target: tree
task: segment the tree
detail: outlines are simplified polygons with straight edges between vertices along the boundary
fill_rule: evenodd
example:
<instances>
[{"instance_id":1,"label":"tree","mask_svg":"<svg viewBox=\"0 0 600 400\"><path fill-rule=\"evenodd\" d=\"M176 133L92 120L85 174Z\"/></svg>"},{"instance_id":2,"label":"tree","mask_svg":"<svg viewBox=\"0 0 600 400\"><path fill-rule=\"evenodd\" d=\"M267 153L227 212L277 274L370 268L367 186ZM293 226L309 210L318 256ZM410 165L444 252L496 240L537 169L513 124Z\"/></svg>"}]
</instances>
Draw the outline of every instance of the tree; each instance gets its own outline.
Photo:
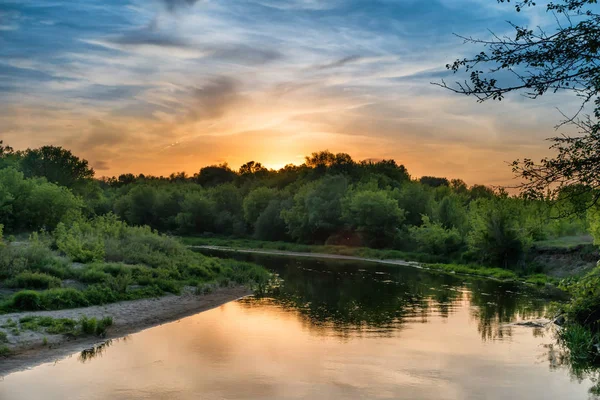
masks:
<instances>
[{"instance_id":1,"label":"tree","mask_svg":"<svg viewBox=\"0 0 600 400\"><path fill-rule=\"evenodd\" d=\"M341 175L331 176L327 175L319 180L305 185L294 195L292 208L281 211L282 217L286 223L289 235L293 238L300 241L317 243L325 241L329 236L343 229L342 214L342 200L346 194L348 186L348 179Z\"/></svg>"},{"instance_id":2,"label":"tree","mask_svg":"<svg viewBox=\"0 0 600 400\"><path fill-rule=\"evenodd\" d=\"M37 230L44 228L52 231L59 222L67 222L75 219L79 216L84 203L68 189L48 182L43 178L34 178L26 179L23 173L12 168L0 169L0 224L3 224L7 232L15 232Z\"/></svg>"},{"instance_id":3,"label":"tree","mask_svg":"<svg viewBox=\"0 0 600 400\"><path fill-rule=\"evenodd\" d=\"M227 163L209 166L202 168L198 174L194 176L196 182L203 186L209 187L212 186L216 186L225 183L230 183L235 181L237 174L229 167Z\"/></svg>"},{"instance_id":4,"label":"tree","mask_svg":"<svg viewBox=\"0 0 600 400\"><path fill-rule=\"evenodd\" d=\"M258 177L262 177L266 175L268 171L260 162L250 161L241 166L239 170L240 176L245 177L254 176Z\"/></svg>"},{"instance_id":5,"label":"tree","mask_svg":"<svg viewBox=\"0 0 600 400\"><path fill-rule=\"evenodd\" d=\"M450 184L447 178L439 177L428 176L424 176L419 179L419 183L435 188L442 186L446 186L446 188Z\"/></svg>"},{"instance_id":6,"label":"tree","mask_svg":"<svg viewBox=\"0 0 600 400\"><path fill-rule=\"evenodd\" d=\"M468 235L467 240L470 249L477 261L489 265L494 265L505 268L515 268L523 259L525 252L531 241L527 231L521 225L521 214L523 207L518 199L503 198L488 199L480 199L472 203L470 209L471 228Z\"/></svg>"},{"instance_id":7,"label":"tree","mask_svg":"<svg viewBox=\"0 0 600 400\"><path fill-rule=\"evenodd\" d=\"M68 150L55 146L44 146L38 149L28 149L21 154L21 159L20 166L26 177L44 177L50 182L70 188L73 188L88 181L94 177L94 170L89 167L87 160L78 158Z\"/></svg>"},{"instance_id":8,"label":"tree","mask_svg":"<svg viewBox=\"0 0 600 400\"><path fill-rule=\"evenodd\" d=\"M351 191L343 203L342 214L345 221L354 229L364 234L368 242L374 246L383 246L392 242L396 232L400 227L405 218L405 214L404 210L400 209L397 201L390 196L387 192L380 190L373 191L369 190L362 191Z\"/></svg>"},{"instance_id":9,"label":"tree","mask_svg":"<svg viewBox=\"0 0 600 400\"><path fill-rule=\"evenodd\" d=\"M557 28L556 32L548 33L540 28L532 28L512 24L515 33L510 37L500 37L495 35L489 40L462 38L467 42L484 47L483 51L473 57L456 60L446 67L455 72L463 71L469 73L468 79L451 86L443 82L437 84L458 93L474 96L480 101L493 100L502 100L507 93L520 92L531 98L536 98L550 92L569 91L581 98L581 107L575 115L567 116L564 123L574 124L579 130L579 135L574 137L566 136L550 138L551 148L557 152L557 156L536 162L530 159L518 160L513 163L514 173L526 180L521 189L536 195L549 189L553 194L562 187L574 184L583 184L591 190L600 189L600 125L598 121L600 117L600 16L595 5L598 0L557 0L546 5L546 11L555 17ZM531 0L522 0L515 3L516 12L520 12L537 4ZM594 103L592 116L578 117L587 103ZM600 200L600 192L596 191L592 204ZM497 0L502 4L511 0Z\"/></svg>"},{"instance_id":10,"label":"tree","mask_svg":"<svg viewBox=\"0 0 600 400\"><path fill-rule=\"evenodd\" d=\"M250 225L254 226L258 218L267 207L271 201L276 199L278 195L277 191L273 189L265 187L259 187L248 194L243 202L244 218Z\"/></svg>"}]
</instances>

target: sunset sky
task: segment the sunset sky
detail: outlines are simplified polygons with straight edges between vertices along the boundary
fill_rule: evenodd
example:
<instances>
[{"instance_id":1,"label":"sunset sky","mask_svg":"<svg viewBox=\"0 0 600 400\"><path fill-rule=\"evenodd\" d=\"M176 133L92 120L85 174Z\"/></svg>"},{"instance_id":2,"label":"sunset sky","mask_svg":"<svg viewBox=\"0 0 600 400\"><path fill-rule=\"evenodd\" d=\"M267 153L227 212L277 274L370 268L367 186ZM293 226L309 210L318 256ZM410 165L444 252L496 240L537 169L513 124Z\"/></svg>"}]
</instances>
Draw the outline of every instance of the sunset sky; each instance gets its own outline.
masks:
<instances>
[{"instance_id":1,"label":"sunset sky","mask_svg":"<svg viewBox=\"0 0 600 400\"><path fill-rule=\"evenodd\" d=\"M354 159L391 158L407 166L412 176L432 175L462 178L469 183L510 184L513 176L506 163L518 158L548 155L546 138L557 134L553 127L561 120L556 107L568 113L578 105L577 100L565 95L548 96L534 101L517 95L499 103L477 103L474 99L453 94L429 83L457 79L444 70L446 63L482 50L466 45L452 33L485 38L491 30L500 35L511 32L507 20L526 25L553 27L553 20L541 6L516 15L512 6L491 0L106 0L1 0L0 5L0 139L18 149L50 144L64 146L90 161L100 177L126 172L164 174L183 170L192 174L205 165L227 162L234 167L253 159L273 168L302 163L304 155L323 149L351 154Z\"/></svg>"}]
</instances>

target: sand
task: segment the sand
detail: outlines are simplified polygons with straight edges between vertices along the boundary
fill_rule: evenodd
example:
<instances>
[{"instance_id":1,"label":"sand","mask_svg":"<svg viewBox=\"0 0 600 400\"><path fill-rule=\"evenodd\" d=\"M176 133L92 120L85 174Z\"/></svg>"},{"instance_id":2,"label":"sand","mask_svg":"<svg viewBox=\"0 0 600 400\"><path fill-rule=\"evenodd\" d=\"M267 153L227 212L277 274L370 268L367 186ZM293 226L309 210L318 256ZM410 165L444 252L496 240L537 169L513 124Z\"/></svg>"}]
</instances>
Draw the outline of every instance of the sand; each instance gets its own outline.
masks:
<instances>
[{"instance_id":1,"label":"sand","mask_svg":"<svg viewBox=\"0 0 600 400\"><path fill-rule=\"evenodd\" d=\"M107 316L113 317L113 325L108 329L106 337L101 339L93 336L70 338L63 335L50 335L38 332L23 331L17 336L11 334L9 329L2 329L8 333L8 346L12 352L11 356L4 358L0 358L0 376L33 367L42 363L53 362L72 354L87 349L104 340L122 337L151 327L170 322L214 308L226 303L251 294L249 289L241 287L219 289L212 293L204 295L186 294L180 296L170 295L155 299L147 299L115 303L101 306L52 311L12 313L0 316L0 326L6 325L9 319L16 321L25 316L48 316L54 318L63 318L78 319L82 316L101 318ZM48 344L43 344L45 337Z\"/></svg>"}]
</instances>

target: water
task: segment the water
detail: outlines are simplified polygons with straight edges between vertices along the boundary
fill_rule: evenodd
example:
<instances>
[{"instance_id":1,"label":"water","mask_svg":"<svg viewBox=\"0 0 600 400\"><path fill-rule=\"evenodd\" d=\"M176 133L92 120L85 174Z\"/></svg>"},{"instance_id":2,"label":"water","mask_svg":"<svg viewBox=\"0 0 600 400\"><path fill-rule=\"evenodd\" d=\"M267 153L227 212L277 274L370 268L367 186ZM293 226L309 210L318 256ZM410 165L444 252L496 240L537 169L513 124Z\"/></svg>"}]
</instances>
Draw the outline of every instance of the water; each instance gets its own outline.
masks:
<instances>
[{"instance_id":1,"label":"water","mask_svg":"<svg viewBox=\"0 0 600 400\"><path fill-rule=\"evenodd\" d=\"M248 298L169 324L147 330L113 342L94 353L75 354L63 360L6 376L0 384L0 400L29 399L302 399L588 399L593 382L573 376L560 360L552 330L509 325L513 321L542 316L547 303L517 286L486 280L471 280L461 277L428 273L417 269L368 264L244 255L278 272L284 281L279 293L264 299Z\"/></svg>"}]
</instances>

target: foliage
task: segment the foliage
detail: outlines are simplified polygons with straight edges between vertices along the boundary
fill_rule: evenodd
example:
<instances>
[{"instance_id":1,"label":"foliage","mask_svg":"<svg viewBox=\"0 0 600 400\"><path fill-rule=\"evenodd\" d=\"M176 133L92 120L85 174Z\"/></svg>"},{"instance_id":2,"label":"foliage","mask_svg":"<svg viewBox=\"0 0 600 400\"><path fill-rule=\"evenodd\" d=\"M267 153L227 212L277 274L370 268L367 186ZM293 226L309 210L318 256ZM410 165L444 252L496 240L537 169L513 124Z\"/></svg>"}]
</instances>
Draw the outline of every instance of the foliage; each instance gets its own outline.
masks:
<instances>
[{"instance_id":1,"label":"foliage","mask_svg":"<svg viewBox=\"0 0 600 400\"><path fill-rule=\"evenodd\" d=\"M20 166L26 177L44 177L49 181L58 185L73 188L94 177L94 173L93 169L89 168L87 160L80 159L64 148L55 146L44 146L37 149L28 149L20 154Z\"/></svg>"},{"instance_id":2,"label":"foliage","mask_svg":"<svg viewBox=\"0 0 600 400\"><path fill-rule=\"evenodd\" d=\"M384 191L376 191L355 189L350 191L342 204L342 216L351 228L365 235L369 243L376 247L382 247L389 243L389 238L393 238L396 232L401 226L405 218L405 212L398 206L398 202L388 193Z\"/></svg>"},{"instance_id":3,"label":"foliage","mask_svg":"<svg viewBox=\"0 0 600 400\"><path fill-rule=\"evenodd\" d=\"M61 280L58 278L45 273L24 271L24 272L20 273L13 278L6 281L5 284L7 287L31 289L44 289L57 288L61 286Z\"/></svg>"},{"instance_id":4,"label":"foliage","mask_svg":"<svg viewBox=\"0 0 600 400\"><path fill-rule=\"evenodd\" d=\"M452 71L469 73L468 79L449 87L443 80L439 85L459 93L474 96L479 100L502 100L507 93L520 92L531 98L536 98L545 94L565 91L576 94L581 100L581 107L574 115L566 117L565 123L574 125L581 133L574 137L565 135L551 138L551 148L557 152L554 157L542 159L539 163L527 158L513 163L513 169L516 175L525 179L523 189L531 195L540 196L548 190L555 199L563 188L579 184L589 191L600 188L600 179L597 173L600 162L597 155L600 138L600 125L598 121L600 114L600 68L598 64L600 57L598 51L600 16L596 7L597 0L558 0L546 4L546 11L551 14L557 25L556 30L549 33L540 27L534 28L512 24L513 35L493 35L491 39L483 40L467 37L462 39L483 49L474 56L456 60L446 67ZM536 2L528 0L514 2L517 13L536 6ZM578 118L588 102L593 102L593 117ZM596 190L592 204L599 199L600 194ZM497 0L502 3L510 0Z\"/></svg>"},{"instance_id":5,"label":"foliage","mask_svg":"<svg viewBox=\"0 0 600 400\"><path fill-rule=\"evenodd\" d=\"M458 251L463 243L463 240L459 232L456 228L445 228L443 224L439 222L432 222L429 217L423 215L423 224L419 227L411 227L410 232L413 239L417 244L420 252L444 255L449 255Z\"/></svg>"},{"instance_id":6,"label":"foliage","mask_svg":"<svg viewBox=\"0 0 600 400\"><path fill-rule=\"evenodd\" d=\"M261 213L267 208L270 202L277 199L278 195L276 190L265 187L258 187L250 192L244 199L243 202L244 217L246 222L254 226Z\"/></svg>"},{"instance_id":7,"label":"foliage","mask_svg":"<svg viewBox=\"0 0 600 400\"><path fill-rule=\"evenodd\" d=\"M72 194L70 190L45 181L44 179L36 178L26 179L23 173L11 168L0 169L0 221L7 232L19 232L27 230L54 229L58 223L70 221L74 219L80 214L83 204L81 200Z\"/></svg>"},{"instance_id":8,"label":"foliage","mask_svg":"<svg viewBox=\"0 0 600 400\"><path fill-rule=\"evenodd\" d=\"M530 244L531 238L521 226L520 221L520 204L518 200L504 201L498 199L492 200L481 199L471 204L471 227L467 239L469 247L474 257L481 263L513 269L517 267L522 261L526 250Z\"/></svg>"},{"instance_id":9,"label":"foliage","mask_svg":"<svg viewBox=\"0 0 600 400\"><path fill-rule=\"evenodd\" d=\"M302 242L312 242L325 241L329 236L342 228L342 200L345 196L348 186L348 181L346 177L339 175L327 176L307 185L300 189L293 199L293 206L289 209L283 210L281 214L288 227L288 232L291 237Z\"/></svg>"}]
</instances>

